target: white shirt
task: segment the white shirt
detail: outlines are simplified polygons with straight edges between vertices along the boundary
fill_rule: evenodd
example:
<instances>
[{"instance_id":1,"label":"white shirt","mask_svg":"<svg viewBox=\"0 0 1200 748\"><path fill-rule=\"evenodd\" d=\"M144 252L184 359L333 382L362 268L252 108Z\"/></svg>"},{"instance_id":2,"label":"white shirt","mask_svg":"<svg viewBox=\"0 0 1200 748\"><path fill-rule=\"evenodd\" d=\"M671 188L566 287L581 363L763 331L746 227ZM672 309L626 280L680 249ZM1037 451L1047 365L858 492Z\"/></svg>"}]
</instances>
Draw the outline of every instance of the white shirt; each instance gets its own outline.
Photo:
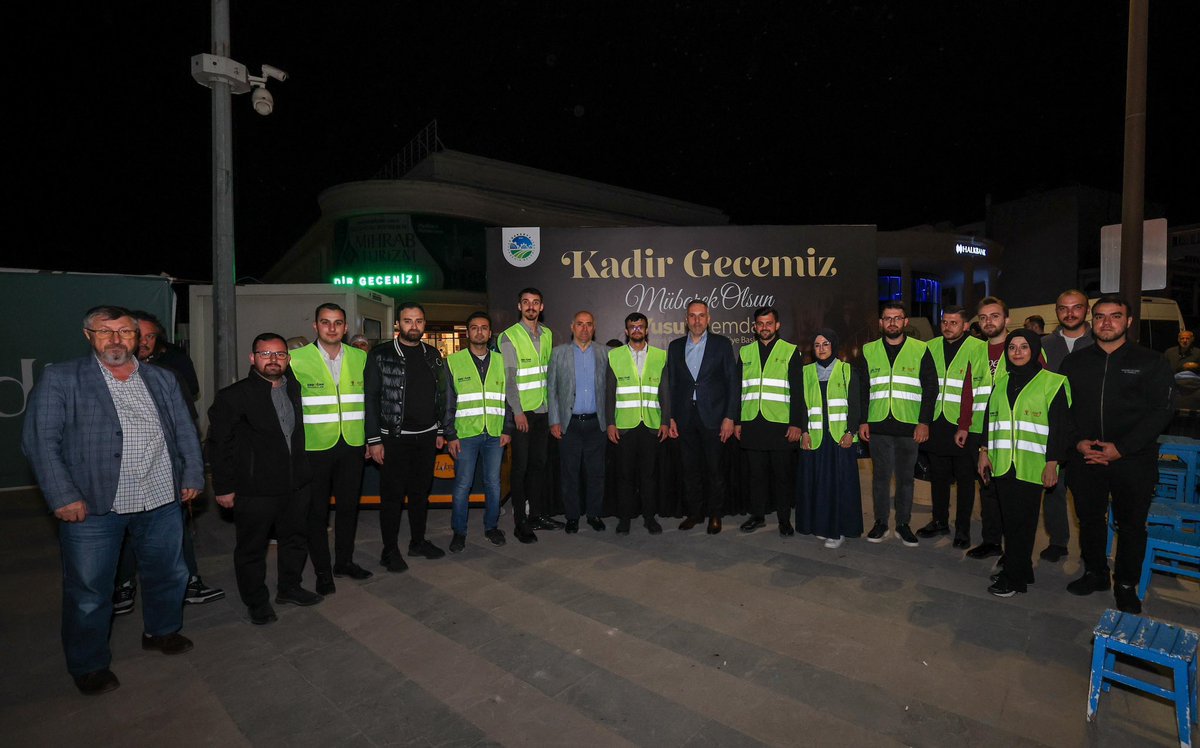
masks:
<instances>
[{"instance_id":1,"label":"white shirt","mask_svg":"<svg viewBox=\"0 0 1200 748\"><path fill-rule=\"evenodd\" d=\"M325 348L319 340L316 346L332 375L333 380L336 386L340 384L340 377L341 365L344 358L341 344L340 343L336 354L333 358L328 354Z\"/></svg>"},{"instance_id":2,"label":"white shirt","mask_svg":"<svg viewBox=\"0 0 1200 748\"><path fill-rule=\"evenodd\" d=\"M649 346L645 345L640 351L628 346L634 363L640 380L641 376L642 377L647 356Z\"/></svg>"}]
</instances>

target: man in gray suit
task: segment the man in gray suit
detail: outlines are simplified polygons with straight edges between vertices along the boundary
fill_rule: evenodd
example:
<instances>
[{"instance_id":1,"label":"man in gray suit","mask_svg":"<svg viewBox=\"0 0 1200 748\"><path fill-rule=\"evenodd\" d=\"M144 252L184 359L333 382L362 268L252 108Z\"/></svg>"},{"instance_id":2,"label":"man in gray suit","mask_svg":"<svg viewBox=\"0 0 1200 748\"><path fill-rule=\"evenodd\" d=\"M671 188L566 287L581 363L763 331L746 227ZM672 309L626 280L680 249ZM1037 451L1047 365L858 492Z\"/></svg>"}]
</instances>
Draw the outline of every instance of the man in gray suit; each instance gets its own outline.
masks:
<instances>
[{"instance_id":1,"label":"man in gray suit","mask_svg":"<svg viewBox=\"0 0 1200 748\"><path fill-rule=\"evenodd\" d=\"M21 446L28 457L49 508L58 519L63 573L62 639L69 671L82 694L99 694L118 688L119 682L109 668L114 579L123 536L129 532L143 586L143 649L178 655L191 649L193 643L179 633L188 572L182 556L182 515L178 503L192 500L204 487L204 466L197 434L175 374L157 367L139 364L136 354L139 332L137 321L122 307L101 306L86 312L82 332L93 348L92 354L47 367L30 396Z\"/></svg>"},{"instance_id":2,"label":"man in gray suit","mask_svg":"<svg viewBox=\"0 0 1200 748\"><path fill-rule=\"evenodd\" d=\"M581 469L585 483L587 523L597 532L606 530L601 518L604 487L606 431L605 406L607 359L606 351L594 344L594 316L588 311L579 311L574 316L572 324L572 342L556 346L552 351L548 374L549 422L550 435L560 441L560 467L567 533L577 533L581 511L580 492Z\"/></svg>"}]
</instances>

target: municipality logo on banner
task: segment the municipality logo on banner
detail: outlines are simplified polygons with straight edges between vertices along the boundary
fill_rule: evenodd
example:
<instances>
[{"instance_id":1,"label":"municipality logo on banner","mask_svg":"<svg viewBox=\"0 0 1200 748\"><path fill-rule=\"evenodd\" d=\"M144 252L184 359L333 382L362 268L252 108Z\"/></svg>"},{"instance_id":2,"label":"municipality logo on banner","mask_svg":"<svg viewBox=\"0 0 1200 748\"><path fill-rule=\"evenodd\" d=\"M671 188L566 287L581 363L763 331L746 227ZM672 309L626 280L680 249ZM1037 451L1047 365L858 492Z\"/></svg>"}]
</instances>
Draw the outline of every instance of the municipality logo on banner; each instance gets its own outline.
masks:
<instances>
[{"instance_id":1,"label":"municipality logo on banner","mask_svg":"<svg viewBox=\"0 0 1200 748\"><path fill-rule=\"evenodd\" d=\"M528 267L536 261L540 253L540 227L535 227L502 228L502 252L505 259L508 263L516 267Z\"/></svg>"}]
</instances>

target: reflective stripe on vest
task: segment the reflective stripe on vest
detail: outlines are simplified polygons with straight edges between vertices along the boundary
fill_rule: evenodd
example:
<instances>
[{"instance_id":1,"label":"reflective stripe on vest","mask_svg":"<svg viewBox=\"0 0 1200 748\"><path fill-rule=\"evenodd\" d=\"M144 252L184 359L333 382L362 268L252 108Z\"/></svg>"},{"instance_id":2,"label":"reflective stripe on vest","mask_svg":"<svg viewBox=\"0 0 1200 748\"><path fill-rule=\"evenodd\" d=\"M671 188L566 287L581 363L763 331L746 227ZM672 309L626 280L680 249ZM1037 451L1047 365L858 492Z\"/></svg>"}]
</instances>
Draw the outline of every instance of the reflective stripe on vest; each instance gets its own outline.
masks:
<instances>
[{"instance_id":1,"label":"reflective stripe on vest","mask_svg":"<svg viewBox=\"0 0 1200 748\"><path fill-rule=\"evenodd\" d=\"M825 400L822 396L816 363L806 365L803 370L803 378L805 399L808 406L808 429L812 450L819 449L826 432L824 421L824 407L828 406L828 433L836 443L847 431L848 407L848 395L851 372L850 366L839 360L834 363L832 372L826 386ZM857 434L852 439L858 441Z\"/></svg>"},{"instance_id":2,"label":"reflective stripe on vest","mask_svg":"<svg viewBox=\"0 0 1200 748\"><path fill-rule=\"evenodd\" d=\"M472 352L466 348L450 355L446 360L452 377L452 384L456 394L455 431L459 439L471 438L486 432L491 436L501 436L503 429L505 406L505 391L506 379L502 355L491 351L485 380L481 380Z\"/></svg>"},{"instance_id":3,"label":"reflective stripe on vest","mask_svg":"<svg viewBox=\"0 0 1200 748\"><path fill-rule=\"evenodd\" d=\"M1007 374L996 381L995 388L988 404L988 456L992 463L993 475L1005 475L1015 463L1016 476L1019 480L1040 485L1047 460L1046 454L1049 432L1049 408L1058 390L1064 387L1069 405L1071 400L1070 387L1065 377L1043 369L1020 391L1010 410L1007 393Z\"/></svg>"},{"instance_id":4,"label":"reflective stripe on vest","mask_svg":"<svg viewBox=\"0 0 1200 748\"><path fill-rule=\"evenodd\" d=\"M788 366L797 346L778 339L772 348L764 366L759 359L759 345L758 340L742 347L739 352L742 363L741 404L741 422L751 421L761 413L766 420L775 423L788 423L790 414L790 385L788 381Z\"/></svg>"},{"instance_id":5,"label":"reflective stripe on vest","mask_svg":"<svg viewBox=\"0 0 1200 748\"><path fill-rule=\"evenodd\" d=\"M291 369L301 388L301 407L306 443L306 451L323 451L334 447L340 437L352 446L362 446L365 442L364 416L365 412L364 376L366 353L354 347L342 345L340 381L336 384L321 352L316 343L293 350L291 360Z\"/></svg>"},{"instance_id":6,"label":"reflective stripe on vest","mask_svg":"<svg viewBox=\"0 0 1200 748\"><path fill-rule=\"evenodd\" d=\"M869 397L868 422L880 422L885 420L890 412L901 423L918 424L922 397L920 378L921 360L926 350L926 344L907 336L893 366L889 361L883 340L872 341L863 347L863 354L867 363L869 375Z\"/></svg>"},{"instance_id":7,"label":"reflective stripe on vest","mask_svg":"<svg viewBox=\"0 0 1200 748\"><path fill-rule=\"evenodd\" d=\"M503 332L500 337L507 338L513 346L517 359L516 384L519 394L522 410L533 411L547 401L547 371L553 345L551 329L542 326L539 341L539 350L535 352L528 330L519 321Z\"/></svg>"},{"instance_id":8,"label":"reflective stripe on vest","mask_svg":"<svg viewBox=\"0 0 1200 748\"><path fill-rule=\"evenodd\" d=\"M661 425L661 408L658 397L658 391L666 361L665 351L651 346L647 346L642 375L638 375L631 348L627 345L612 349L608 353L609 363L616 380L615 409L615 424L618 429L630 429L644 423L650 429L657 430Z\"/></svg>"},{"instance_id":9,"label":"reflective stripe on vest","mask_svg":"<svg viewBox=\"0 0 1200 748\"><path fill-rule=\"evenodd\" d=\"M939 381L939 393L934 413L934 419L944 416L946 421L957 425L961 409L961 402L966 371L969 365L971 373L971 387L973 402L970 432L982 433L983 419L990 390L990 367L987 354L987 343L977 338L966 336L949 366L945 360L945 338L939 337L929 342L928 347L934 362Z\"/></svg>"}]
</instances>

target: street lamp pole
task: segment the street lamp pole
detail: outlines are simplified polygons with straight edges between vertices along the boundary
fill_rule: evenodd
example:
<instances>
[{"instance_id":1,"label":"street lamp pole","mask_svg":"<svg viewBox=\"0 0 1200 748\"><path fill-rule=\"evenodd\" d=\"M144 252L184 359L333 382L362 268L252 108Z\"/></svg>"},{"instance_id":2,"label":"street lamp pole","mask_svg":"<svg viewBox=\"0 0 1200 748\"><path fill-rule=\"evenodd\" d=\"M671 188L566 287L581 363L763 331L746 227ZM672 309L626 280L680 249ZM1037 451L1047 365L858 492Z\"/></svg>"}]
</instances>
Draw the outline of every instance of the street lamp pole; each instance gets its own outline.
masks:
<instances>
[{"instance_id":1,"label":"street lamp pole","mask_svg":"<svg viewBox=\"0 0 1200 748\"><path fill-rule=\"evenodd\" d=\"M1130 312L1140 324L1143 257L1144 195L1147 93L1146 88L1147 72L1148 0L1129 0L1126 100L1120 265L1120 293L1131 306ZM1129 328L1129 339L1136 343L1138 336L1138 325Z\"/></svg>"},{"instance_id":2,"label":"street lamp pole","mask_svg":"<svg viewBox=\"0 0 1200 748\"><path fill-rule=\"evenodd\" d=\"M215 389L223 388L237 380L236 357L237 334L236 311L236 281L234 235L231 88L228 82L215 79L212 83L212 193L213 211L212 215L213 307ZM230 33L229 0L212 0L212 56L229 59L230 54Z\"/></svg>"}]
</instances>

